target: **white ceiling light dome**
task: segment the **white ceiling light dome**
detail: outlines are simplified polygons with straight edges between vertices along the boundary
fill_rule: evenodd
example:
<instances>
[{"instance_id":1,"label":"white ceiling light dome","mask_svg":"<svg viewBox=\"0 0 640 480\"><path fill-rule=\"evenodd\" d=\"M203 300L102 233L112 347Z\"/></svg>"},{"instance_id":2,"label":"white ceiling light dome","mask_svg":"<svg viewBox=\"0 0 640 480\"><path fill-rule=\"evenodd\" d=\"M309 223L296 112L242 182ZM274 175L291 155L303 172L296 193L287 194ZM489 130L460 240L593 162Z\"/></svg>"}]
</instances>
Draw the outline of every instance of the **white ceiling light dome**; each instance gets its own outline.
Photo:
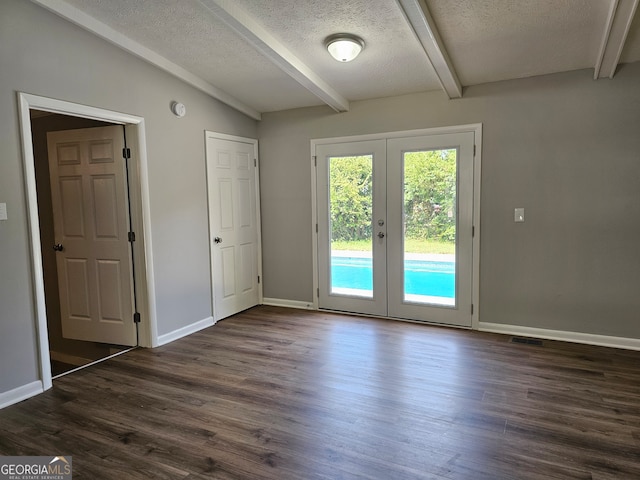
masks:
<instances>
[{"instance_id":1,"label":"white ceiling light dome","mask_svg":"<svg viewBox=\"0 0 640 480\"><path fill-rule=\"evenodd\" d=\"M356 58L360 53L364 47L364 42L361 38L351 34L341 33L329 36L325 40L325 46L334 59L341 62L349 62Z\"/></svg>"}]
</instances>

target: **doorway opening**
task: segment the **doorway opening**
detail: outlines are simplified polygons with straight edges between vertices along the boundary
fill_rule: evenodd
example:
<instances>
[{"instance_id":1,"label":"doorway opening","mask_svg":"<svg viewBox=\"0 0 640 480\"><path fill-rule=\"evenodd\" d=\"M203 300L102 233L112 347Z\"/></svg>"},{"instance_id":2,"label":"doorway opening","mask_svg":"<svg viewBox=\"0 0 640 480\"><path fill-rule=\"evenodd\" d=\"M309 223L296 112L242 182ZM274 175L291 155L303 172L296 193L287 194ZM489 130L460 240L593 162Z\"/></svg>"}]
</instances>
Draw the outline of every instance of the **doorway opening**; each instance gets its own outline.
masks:
<instances>
[{"instance_id":1,"label":"doorway opening","mask_svg":"<svg viewBox=\"0 0 640 480\"><path fill-rule=\"evenodd\" d=\"M87 336L79 335L62 318L62 310L67 310L65 317L73 316L67 305L61 307L61 299L82 309L83 303L90 304L90 299L79 298L82 291L86 289L87 278L67 289L58 281L69 276L64 260L60 262L63 271L59 271L58 264L65 251L63 246L65 233L60 231L74 219L56 218L66 212L68 217L73 215L69 208L81 208L83 216L91 215L101 208L92 207L80 197L70 202L71 196L51 186L60 184L79 184L71 179L82 179L81 173L76 170L85 159L78 158L78 164L65 165L68 169L75 170L75 175L63 177L63 181L58 183L57 173L59 169L55 138L64 136L65 140L60 148L66 148L69 153L81 153L74 147L83 147L82 142L71 141L79 132L87 132L95 137L101 128L113 128L115 135L123 136L122 127L107 122L35 110L30 111L37 190L41 251L43 266L48 339L52 377L55 378L85 366L123 352L138 344L130 341L125 345L108 342L96 332L95 341L87 340ZM62 209L61 202L77 204ZM113 214L126 217L126 211L117 211ZM82 321L87 324L88 316L82 316ZM71 258L70 263L78 264L77 259ZM108 284L101 287L110 293ZM83 219L78 219L83 224L87 223ZM55 250L58 246L64 250Z\"/></svg>"},{"instance_id":2,"label":"doorway opening","mask_svg":"<svg viewBox=\"0 0 640 480\"><path fill-rule=\"evenodd\" d=\"M147 281L152 275L144 119L130 115L19 92L20 116L31 249L37 337L42 391L51 388L53 377L125 352L136 346L157 346L157 334L153 283ZM124 337L111 334L119 323L130 333ZM105 138L107 131L117 141L111 145ZM67 141L65 136L79 134L81 138ZM83 137L99 135L97 139Z\"/></svg>"}]
</instances>

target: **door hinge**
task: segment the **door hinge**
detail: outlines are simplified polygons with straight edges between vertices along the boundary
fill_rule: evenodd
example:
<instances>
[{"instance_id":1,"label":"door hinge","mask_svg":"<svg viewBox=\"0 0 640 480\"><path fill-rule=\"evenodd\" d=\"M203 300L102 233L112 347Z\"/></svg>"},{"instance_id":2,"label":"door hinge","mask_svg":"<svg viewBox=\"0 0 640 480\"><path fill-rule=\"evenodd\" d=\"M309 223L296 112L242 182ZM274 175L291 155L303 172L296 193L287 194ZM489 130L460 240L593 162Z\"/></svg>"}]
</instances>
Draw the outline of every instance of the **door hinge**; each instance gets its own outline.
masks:
<instances>
[{"instance_id":1,"label":"door hinge","mask_svg":"<svg viewBox=\"0 0 640 480\"><path fill-rule=\"evenodd\" d=\"M472 237L475 237L475 226L472 226Z\"/></svg>"},{"instance_id":2,"label":"door hinge","mask_svg":"<svg viewBox=\"0 0 640 480\"><path fill-rule=\"evenodd\" d=\"M474 306L475 305L471 304L471 315L475 314L474 313Z\"/></svg>"},{"instance_id":3,"label":"door hinge","mask_svg":"<svg viewBox=\"0 0 640 480\"><path fill-rule=\"evenodd\" d=\"M135 312L133 316L133 320L136 324L141 322L141 316L139 312Z\"/></svg>"},{"instance_id":4,"label":"door hinge","mask_svg":"<svg viewBox=\"0 0 640 480\"><path fill-rule=\"evenodd\" d=\"M476 146L474 143L473 151L473 155L475 158L476 154Z\"/></svg>"},{"instance_id":5,"label":"door hinge","mask_svg":"<svg viewBox=\"0 0 640 480\"><path fill-rule=\"evenodd\" d=\"M130 159L131 157L131 153L130 148L125 147L123 150L122 155L124 159Z\"/></svg>"},{"instance_id":6,"label":"door hinge","mask_svg":"<svg viewBox=\"0 0 640 480\"><path fill-rule=\"evenodd\" d=\"M133 231L129 232L128 233L128 241L131 242L135 242L135 232L131 232Z\"/></svg>"},{"instance_id":7,"label":"door hinge","mask_svg":"<svg viewBox=\"0 0 640 480\"><path fill-rule=\"evenodd\" d=\"M257 167L257 160L258 159L254 158L254 167Z\"/></svg>"},{"instance_id":8,"label":"door hinge","mask_svg":"<svg viewBox=\"0 0 640 480\"><path fill-rule=\"evenodd\" d=\"M318 224L317 222L315 225L315 232L318 233L319 229Z\"/></svg>"},{"instance_id":9,"label":"door hinge","mask_svg":"<svg viewBox=\"0 0 640 480\"><path fill-rule=\"evenodd\" d=\"M319 288L317 288L317 296L319 299L320 292Z\"/></svg>"},{"instance_id":10,"label":"door hinge","mask_svg":"<svg viewBox=\"0 0 640 480\"><path fill-rule=\"evenodd\" d=\"M260 284L260 276L258 276L257 279L258 284Z\"/></svg>"},{"instance_id":11,"label":"door hinge","mask_svg":"<svg viewBox=\"0 0 640 480\"><path fill-rule=\"evenodd\" d=\"M314 166L318 167L317 166L317 156L314 156L312 157L314 161Z\"/></svg>"}]
</instances>

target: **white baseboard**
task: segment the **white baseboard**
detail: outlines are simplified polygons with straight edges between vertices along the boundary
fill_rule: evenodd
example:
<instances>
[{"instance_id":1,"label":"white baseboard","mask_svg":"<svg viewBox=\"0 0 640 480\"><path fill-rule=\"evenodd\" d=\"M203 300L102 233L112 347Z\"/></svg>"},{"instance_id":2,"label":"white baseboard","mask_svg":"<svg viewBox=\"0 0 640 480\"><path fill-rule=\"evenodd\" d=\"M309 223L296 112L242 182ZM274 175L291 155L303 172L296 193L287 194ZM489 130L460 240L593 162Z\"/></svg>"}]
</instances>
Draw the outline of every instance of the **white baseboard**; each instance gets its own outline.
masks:
<instances>
[{"instance_id":1,"label":"white baseboard","mask_svg":"<svg viewBox=\"0 0 640 480\"><path fill-rule=\"evenodd\" d=\"M0 409L1 409L41 393L44 391L42 381L36 381L31 383L30 383L0 394Z\"/></svg>"},{"instance_id":2,"label":"white baseboard","mask_svg":"<svg viewBox=\"0 0 640 480\"><path fill-rule=\"evenodd\" d=\"M204 319L199 321L192 324L162 335L158 335L158 342L156 346L161 346L169 343L191 334L214 325L216 323L212 317L208 317Z\"/></svg>"},{"instance_id":3,"label":"white baseboard","mask_svg":"<svg viewBox=\"0 0 640 480\"><path fill-rule=\"evenodd\" d=\"M68 364L70 365L79 366L85 365L94 361L94 360L72 355L61 352L54 351L50 351L50 356L51 360L53 360Z\"/></svg>"},{"instance_id":4,"label":"white baseboard","mask_svg":"<svg viewBox=\"0 0 640 480\"><path fill-rule=\"evenodd\" d=\"M313 302L308 302L289 300L284 299L268 298L263 298L263 305L284 307L301 309L314 310Z\"/></svg>"},{"instance_id":5,"label":"white baseboard","mask_svg":"<svg viewBox=\"0 0 640 480\"><path fill-rule=\"evenodd\" d=\"M634 350L640 350L640 339L633 338L619 337L582 333L578 332L562 331L520 326L480 322L478 330L485 332L532 337L537 338L562 341L592 345Z\"/></svg>"}]
</instances>

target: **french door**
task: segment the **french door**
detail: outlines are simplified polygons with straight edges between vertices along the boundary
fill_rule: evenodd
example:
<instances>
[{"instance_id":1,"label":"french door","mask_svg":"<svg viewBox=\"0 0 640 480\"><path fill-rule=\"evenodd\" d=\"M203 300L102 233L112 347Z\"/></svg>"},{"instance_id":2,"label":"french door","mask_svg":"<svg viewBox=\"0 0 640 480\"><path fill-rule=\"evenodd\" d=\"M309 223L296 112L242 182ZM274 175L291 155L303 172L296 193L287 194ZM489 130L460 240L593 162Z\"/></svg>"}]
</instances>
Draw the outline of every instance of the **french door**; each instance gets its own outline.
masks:
<instances>
[{"instance_id":1,"label":"french door","mask_svg":"<svg viewBox=\"0 0 640 480\"><path fill-rule=\"evenodd\" d=\"M317 173L318 255L318 302L319 308L471 327L472 310L473 247L472 234L473 218L474 132L461 132L347 142L316 144Z\"/></svg>"},{"instance_id":2,"label":"french door","mask_svg":"<svg viewBox=\"0 0 640 480\"><path fill-rule=\"evenodd\" d=\"M384 236L386 217L386 140L374 140L360 142L318 145L316 150L317 166L318 252L319 306L323 308L377 315L387 316L387 281L386 240Z\"/></svg>"}]
</instances>

